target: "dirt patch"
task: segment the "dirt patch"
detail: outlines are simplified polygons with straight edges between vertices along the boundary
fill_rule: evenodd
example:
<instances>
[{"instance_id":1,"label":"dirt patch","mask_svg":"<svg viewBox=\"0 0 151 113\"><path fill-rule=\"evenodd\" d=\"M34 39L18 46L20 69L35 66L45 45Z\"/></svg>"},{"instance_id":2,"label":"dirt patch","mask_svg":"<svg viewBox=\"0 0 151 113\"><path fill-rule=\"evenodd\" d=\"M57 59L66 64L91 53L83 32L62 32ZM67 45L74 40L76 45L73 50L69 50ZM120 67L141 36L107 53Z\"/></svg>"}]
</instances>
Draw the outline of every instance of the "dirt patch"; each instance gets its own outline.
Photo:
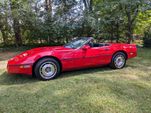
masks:
<instances>
[{"instance_id":1,"label":"dirt patch","mask_svg":"<svg viewBox=\"0 0 151 113\"><path fill-rule=\"evenodd\" d=\"M19 52L0 52L0 69L6 69L6 67L8 59L9 59L15 56L15 55L21 53Z\"/></svg>"},{"instance_id":2,"label":"dirt patch","mask_svg":"<svg viewBox=\"0 0 151 113\"><path fill-rule=\"evenodd\" d=\"M0 61L0 69L6 69L7 64L7 60L3 61Z\"/></svg>"},{"instance_id":3,"label":"dirt patch","mask_svg":"<svg viewBox=\"0 0 151 113\"><path fill-rule=\"evenodd\" d=\"M0 52L0 61L2 61L7 60L11 58L17 54L21 53L19 52Z\"/></svg>"}]
</instances>

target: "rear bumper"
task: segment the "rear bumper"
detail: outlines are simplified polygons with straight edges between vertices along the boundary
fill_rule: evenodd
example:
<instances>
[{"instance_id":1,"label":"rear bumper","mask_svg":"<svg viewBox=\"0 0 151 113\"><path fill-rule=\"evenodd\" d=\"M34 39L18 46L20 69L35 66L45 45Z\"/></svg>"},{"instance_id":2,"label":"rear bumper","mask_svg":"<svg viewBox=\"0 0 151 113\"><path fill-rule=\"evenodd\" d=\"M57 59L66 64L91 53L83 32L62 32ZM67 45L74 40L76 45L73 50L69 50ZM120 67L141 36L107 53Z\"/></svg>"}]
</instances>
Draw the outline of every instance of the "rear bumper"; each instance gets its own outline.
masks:
<instances>
[{"instance_id":1,"label":"rear bumper","mask_svg":"<svg viewBox=\"0 0 151 113\"><path fill-rule=\"evenodd\" d=\"M11 74L19 74L32 75L32 64L26 64L24 65L7 65L7 72Z\"/></svg>"}]
</instances>

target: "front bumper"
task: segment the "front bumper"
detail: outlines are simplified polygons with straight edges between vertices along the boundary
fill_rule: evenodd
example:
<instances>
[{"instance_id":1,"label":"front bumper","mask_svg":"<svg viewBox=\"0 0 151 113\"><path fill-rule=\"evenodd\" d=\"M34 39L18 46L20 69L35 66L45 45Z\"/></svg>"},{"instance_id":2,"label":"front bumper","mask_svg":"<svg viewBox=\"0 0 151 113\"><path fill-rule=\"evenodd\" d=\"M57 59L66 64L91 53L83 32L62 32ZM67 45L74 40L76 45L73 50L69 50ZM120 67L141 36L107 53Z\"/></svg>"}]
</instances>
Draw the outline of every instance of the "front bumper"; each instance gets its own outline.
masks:
<instances>
[{"instance_id":1,"label":"front bumper","mask_svg":"<svg viewBox=\"0 0 151 113\"><path fill-rule=\"evenodd\" d=\"M25 64L23 65L7 65L7 72L11 74L19 74L32 75L32 64Z\"/></svg>"}]
</instances>

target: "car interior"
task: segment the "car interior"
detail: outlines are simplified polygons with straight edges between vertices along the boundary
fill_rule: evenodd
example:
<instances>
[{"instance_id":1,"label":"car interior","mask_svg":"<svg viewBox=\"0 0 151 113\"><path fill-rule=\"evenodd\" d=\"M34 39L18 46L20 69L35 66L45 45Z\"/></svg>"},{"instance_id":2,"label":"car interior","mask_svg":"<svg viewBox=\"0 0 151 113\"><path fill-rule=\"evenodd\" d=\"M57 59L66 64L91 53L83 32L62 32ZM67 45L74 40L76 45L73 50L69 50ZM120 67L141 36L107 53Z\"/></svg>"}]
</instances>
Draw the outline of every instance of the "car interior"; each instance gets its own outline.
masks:
<instances>
[{"instance_id":1,"label":"car interior","mask_svg":"<svg viewBox=\"0 0 151 113\"><path fill-rule=\"evenodd\" d=\"M87 44L91 47L98 47L109 46L111 44L105 43L95 43L91 41Z\"/></svg>"}]
</instances>

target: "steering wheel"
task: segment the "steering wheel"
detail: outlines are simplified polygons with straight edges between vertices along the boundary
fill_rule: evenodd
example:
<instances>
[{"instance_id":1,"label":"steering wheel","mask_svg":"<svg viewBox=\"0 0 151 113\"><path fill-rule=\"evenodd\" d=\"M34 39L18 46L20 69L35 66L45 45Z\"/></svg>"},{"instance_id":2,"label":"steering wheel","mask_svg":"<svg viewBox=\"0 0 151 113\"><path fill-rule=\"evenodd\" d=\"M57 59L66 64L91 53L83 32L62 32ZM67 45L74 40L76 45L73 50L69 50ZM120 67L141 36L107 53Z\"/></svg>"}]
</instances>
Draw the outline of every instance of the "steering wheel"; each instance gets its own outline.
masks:
<instances>
[{"instance_id":1,"label":"steering wheel","mask_svg":"<svg viewBox=\"0 0 151 113\"><path fill-rule=\"evenodd\" d=\"M93 41L92 40L88 43L90 47L93 47L94 45Z\"/></svg>"}]
</instances>

